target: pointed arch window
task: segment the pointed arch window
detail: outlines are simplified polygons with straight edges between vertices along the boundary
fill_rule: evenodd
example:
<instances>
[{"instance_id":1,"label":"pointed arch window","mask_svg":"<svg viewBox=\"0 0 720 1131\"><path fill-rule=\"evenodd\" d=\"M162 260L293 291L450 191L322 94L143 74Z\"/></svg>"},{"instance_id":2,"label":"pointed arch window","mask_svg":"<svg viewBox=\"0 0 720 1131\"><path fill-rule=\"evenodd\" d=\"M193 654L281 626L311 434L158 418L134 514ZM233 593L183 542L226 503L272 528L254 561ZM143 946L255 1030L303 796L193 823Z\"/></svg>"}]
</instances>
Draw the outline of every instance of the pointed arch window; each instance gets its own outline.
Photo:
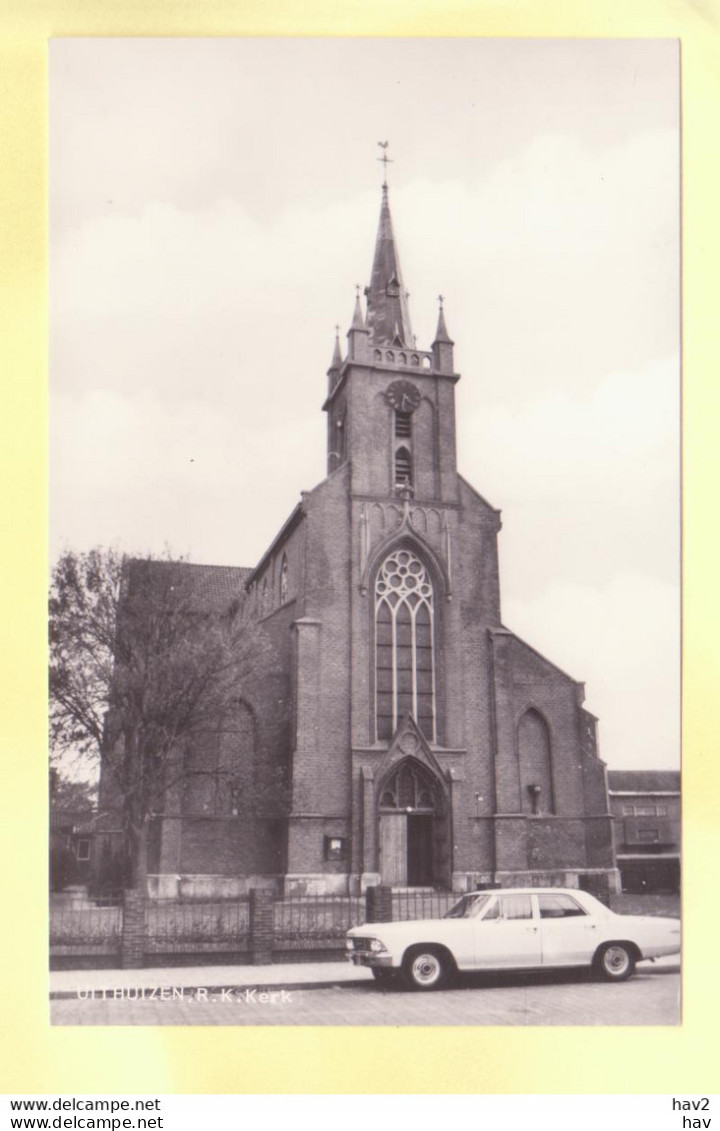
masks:
<instances>
[{"instance_id":1,"label":"pointed arch window","mask_svg":"<svg viewBox=\"0 0 720 1131\"><path fill-rule=\"evenodd\" d=\"M239 700L231 706L220 721L218 731L216 802L216 813L225 816L237 816L241 811L251 785L256 747L256 724L253 709L243 700Z\"/></svg>"},{"instance_id":2,"label":"pointed arch window","mask_svg":"<svg viewBox=\"0 0 720 1131\"><path fill-rule=\"evenodd\" d=\"M519 720L517 738L521 788L520 808L522 812L535 815L554 812L554 796L552 766L551 739L546 721L538 711L530 707Z\"/></svg>"},{"instance_id":3,"label":"pointed arch window","mask_svg":"<svg viewBox=\"0 0 720 1131\"><path fill-rule=\"evenodd\" d=\"M411 759L405 759L395 770L383 786L380 796L380 806L385 809L409 810L433 812L437 809L434 786L430 777L420 764Z\"/></svg>"},{"instance_id":4,"label":"pointed arch window","mask_svg":"<svg viewBox=\"0 0 720 1131\"><path fill-rule=\"evenodd\" d=\"M282 562L280 572L280 605L284 604L288 598L288 566L287 555L283 554Z\"/></svg>"},{"instance_id":5,"label":"pointed arch window","mask_svg":"<svg viewBox=\"0 0 720 1131\"><path fill-rule=\"evenodd\" d=\"M378 740L390 740L405 713L412 715L421 731L429 741L436 741L435 682L434 659L434 597L432 581L424 563L409 549L400 549L390 554L380 566L375 583L376 681L376 736Z\"/></svg>"}]
</instances>

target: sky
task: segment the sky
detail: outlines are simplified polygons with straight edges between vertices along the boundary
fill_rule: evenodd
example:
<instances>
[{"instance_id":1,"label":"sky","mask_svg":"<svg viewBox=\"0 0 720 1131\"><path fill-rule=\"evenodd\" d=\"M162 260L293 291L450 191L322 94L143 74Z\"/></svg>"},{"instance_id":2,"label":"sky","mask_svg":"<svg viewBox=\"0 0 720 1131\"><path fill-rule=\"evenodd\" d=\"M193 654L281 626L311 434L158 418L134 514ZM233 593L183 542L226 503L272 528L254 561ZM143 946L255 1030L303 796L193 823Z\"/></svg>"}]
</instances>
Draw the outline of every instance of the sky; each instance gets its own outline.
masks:
<instances>
[{"instance_id":1,"label":"sky","mask_svg":"<svg viewBox=\"0 0 720 1131\"><path fill-rule=\"evenodd\" d=\"M50 362L51 554L108 544L135 554L172 552L200 562L254 566L304 491L324 478L326 377L337 323L344 346L357 284L368 284L383 180L377 141L390 140L390 204L418 347L433 341L440 291L462 381L456 386L459 471L503 514L500 554L503 623L586 686L586 706L599 717L600 753L612 770L679 766L679 50L676 40L267 39L53 39L50 46Z\"/></svg>"}]
</instances>

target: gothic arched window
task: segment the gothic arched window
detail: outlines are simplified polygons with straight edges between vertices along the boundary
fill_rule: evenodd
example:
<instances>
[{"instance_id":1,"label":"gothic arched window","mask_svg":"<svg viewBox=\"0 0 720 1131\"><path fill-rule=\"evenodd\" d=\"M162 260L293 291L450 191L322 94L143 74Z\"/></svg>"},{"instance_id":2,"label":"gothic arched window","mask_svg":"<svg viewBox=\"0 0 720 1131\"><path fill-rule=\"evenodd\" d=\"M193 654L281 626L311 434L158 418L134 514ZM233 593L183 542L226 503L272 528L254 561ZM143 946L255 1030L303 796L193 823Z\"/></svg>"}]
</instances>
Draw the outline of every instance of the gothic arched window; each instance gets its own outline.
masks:
<instances>
[{"instance_id":1,"label":"gothic arched window","mask_svg":"<svg viewBox=\"0 0 720 1131\"><path fill-rule=\"evenodd\" d=\"M288 598L288 564L287 557L284 553L282 560L280 575L280 605L284 604Z\"/></svg>"},{"instance_id":2,"label":"gothic arched window","mask_svg":"<svg viewBox=\"0 0 720 1131\"><path fill-rule=\"evenodd\" d=\"M221 720L218 731L216 810L219 815L234 816L240 813L246 801L245 795L251 787L256 745L256 729L254 713L246 702L238 701L226 713Z\"/></svg>"},{"instance_id":3,"label":"gothic arched window","mask_svg":"<svg viewBox=\"0 0 720 1131\"><path fill-rule=\"evenodd\" d=\"M405 713L412 715L422 733L431 741L436 739L435 706L433 585L428 570L420 559L408 549L399 549L390 554L381 565L376 578L375 592L376 668L376 733L378 741L391 738Z\"/></svg>"},{"instance_id":4,"label":"gothic arched window","mask_svg":"<svg viewBox=\"0 0 720 1131\"><path fill-rule=\"evenodd\" d=\"M521 798L521 811L530 814L553 813L554 809L550 734L544 719L536 709L530 708L522 716L518 725L518 752L520 768Z\"/></svg>"},{"instance_id":5,"label":"gothic arched window","mask_svg":"<svg viewBox=\"0 0 720 1131\"><path fill-rule=\"evenodd\" d=\"M405 759L395 770L383 786L380 796L380 806L386 809L435 811L436 807L435 791L431 778L421 765L411 759Z\"/></svg>"},{"instance_id":6,"label":"gothic arched window","mask_svg":"<svg viewBox=\"0 0 720 1131\"><path fill-rule=\"evenodd\" d=\"M195 735L192 743L185 752L183 810L186 816L238 815L251 790L256 746L256 726L254 712L245 701L240 700L230 706L218 721L217 725Z\"/></svg>"}]
</instances>

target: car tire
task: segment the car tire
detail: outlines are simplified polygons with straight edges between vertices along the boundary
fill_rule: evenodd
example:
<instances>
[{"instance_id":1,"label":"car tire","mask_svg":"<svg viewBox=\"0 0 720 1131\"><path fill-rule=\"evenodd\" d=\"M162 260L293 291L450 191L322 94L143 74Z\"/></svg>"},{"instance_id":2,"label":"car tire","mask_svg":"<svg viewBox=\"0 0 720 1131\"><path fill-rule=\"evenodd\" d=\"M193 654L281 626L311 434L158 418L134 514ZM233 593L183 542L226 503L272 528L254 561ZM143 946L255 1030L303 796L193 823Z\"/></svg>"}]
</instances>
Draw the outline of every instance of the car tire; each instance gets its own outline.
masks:
<instances>
[{"instance_id":1,"label":"car tire","mask_svg":"<svg viewBox=\"0 0 720 1131\"><path fill-rule=\"evenodd\" d=\"M439 947L429 945L415 947L408 951L404 958L402 968L403 981L407 989L425 991L434 991L447 984L451 971L451 963L446 953Z\"/></svg>"},{"instance_id":2,"label":"car tire","mask_svg":"<svg viewBox=\"0 0 720 1131\"><path fill-rule=\"evenodd\" d=\"M607 944L600 949L595 958L594 967L597 974L602 980L614 982L626 981L634 972L636 961L636 956L632 948L626 943L617 942Z\"/></svg>"}]
</instances>

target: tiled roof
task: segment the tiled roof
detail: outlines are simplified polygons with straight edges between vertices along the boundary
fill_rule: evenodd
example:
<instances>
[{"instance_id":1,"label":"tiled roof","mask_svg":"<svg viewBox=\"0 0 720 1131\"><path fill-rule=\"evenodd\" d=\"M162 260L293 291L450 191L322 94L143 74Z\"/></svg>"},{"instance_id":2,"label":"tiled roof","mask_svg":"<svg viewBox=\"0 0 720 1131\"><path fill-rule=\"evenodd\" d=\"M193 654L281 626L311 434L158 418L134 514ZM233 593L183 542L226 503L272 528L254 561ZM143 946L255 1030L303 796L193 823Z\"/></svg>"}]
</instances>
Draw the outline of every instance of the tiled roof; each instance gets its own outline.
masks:
<instances>
[{"instance_id":1,"label":"tiled roof","mask_svg":"<svg viewBox=\"0 0 720 1131\"><path fill-rule=\"evenodd\" d=\"M50 809L50 827L54 829L59 827L84 825L89 822L92 823L92 818L96 811L91 807L80 809L76 807L68 808L59 807L55 804L51 804Z\"/></svg>"},{"instance_id":2,"label":"tiled roof","mask_svg":"<svg viewBox=\"0 0 720 1131\"><path fill-rule=\"evenodd\" d=\"M663 792L680 791L680 773L676 771L662 771L645 770L641 771L608 771L608 787L611 792Z\"/></svg>"},{"instance_id":3,"label":"tiled roof","mask_svg":"<svg viewBox=\"0 0 720 1131\"><path fill-rule=\"evenodd\" d=\"M191 608L198 612L221 612L228 608L232 601L243 594L246 580L253 571L247 567L207 565L183 562L145 560L132 560L128 565L131 592L133 575L137 576L144 567L149 570L150 576L160 579L167 585L169 579L171 584L186 587L186 599Z\"/></svg>"}]
</instances>

